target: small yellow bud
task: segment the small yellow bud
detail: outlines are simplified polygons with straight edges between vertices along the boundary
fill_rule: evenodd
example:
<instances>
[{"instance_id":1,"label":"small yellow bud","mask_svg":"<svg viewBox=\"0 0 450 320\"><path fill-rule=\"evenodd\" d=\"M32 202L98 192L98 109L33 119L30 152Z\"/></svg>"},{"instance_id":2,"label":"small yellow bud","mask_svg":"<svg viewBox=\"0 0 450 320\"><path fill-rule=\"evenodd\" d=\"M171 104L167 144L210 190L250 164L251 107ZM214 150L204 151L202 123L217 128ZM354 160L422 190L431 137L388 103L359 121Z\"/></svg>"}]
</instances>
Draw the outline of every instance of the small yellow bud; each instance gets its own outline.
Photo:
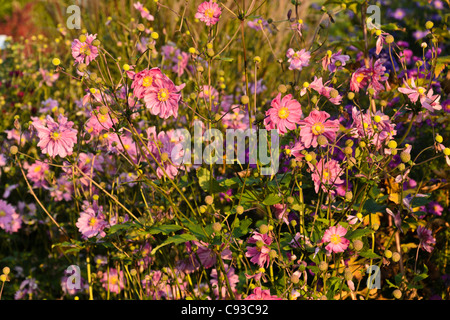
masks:
<instances>
[{"instance_id":1,"label":"small yellow bud","mask_svg":"<svg viewBox=\"0 0 450 320\"><path fill-rule=\"evenodd\" d=\"M151 38L156 40L157 39L159 38L159 34L156 32L152 32L151 34Z\"/></svg>"},{"instance_id":2,"label":"small yellow bud","mask_svg":"<svg viewBox=\"0 0 450 320\"><path fill-rule=\"evenodd\" d=\"M441 143L443 142L443 137L441 135L437 134L435 138L436 142Z\"/></svg>"},{"instance_id":3,"label":"small yellow bud","mask_svg":"<svg viewBox=\"0 0 450 320\"><path fill-rule=\"evenodd\" d=\"M52 63L55 67L56 66L60 65L61 61L59 60L61 59L55 58L52 59Z\"/></svg>"}]
</instances>

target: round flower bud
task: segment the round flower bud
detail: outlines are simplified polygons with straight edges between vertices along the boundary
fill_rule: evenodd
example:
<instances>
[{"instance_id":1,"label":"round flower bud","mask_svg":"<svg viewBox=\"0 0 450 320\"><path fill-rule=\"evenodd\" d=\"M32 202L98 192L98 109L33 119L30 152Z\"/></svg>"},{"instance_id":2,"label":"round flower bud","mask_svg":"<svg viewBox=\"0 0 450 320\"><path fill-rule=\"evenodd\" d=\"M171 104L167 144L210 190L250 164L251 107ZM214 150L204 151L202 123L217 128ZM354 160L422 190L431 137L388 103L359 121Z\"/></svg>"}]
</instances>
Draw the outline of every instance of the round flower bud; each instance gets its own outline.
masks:
<instances>
[{"instance_id":1,"label":"round flower bud","mask_svg":"<svg viewBox=\"0 0 450 320\"><path fill-rule=\"evenodd\" d=\"M353 151L354 150L350 147L345 147L344 149L344 153L347 155L352 155Z\"/></svg>"},{"instance_id":2,"label":"round flower bud","mask_svg":"<svg viewBox=\"0 0 450 320\"><path fill-rule=\"evenodd\" d=\"M437 134L435 138L436 142L441 143L443 142L443 137L441 135Z\"/></svg>"},{"instance_id":3,"label":"round flower bud","mask_svg":"<svg viewBox=\"0 0 450 320\"><path fill-rule=\"evenodd\" d=\"M385 249L384 256L388 259L392 258L393 255L392 251L391 251L387 249L386 251Z\"/></svg>"},{"instance_id":4,"label":"round flower bud","mask_svg":"<svg viewBox=\"0 0 450 320\"><path fill-rule=\"evenodd\" d=\"M397 148L397 144L395 140L390 140L387 145L390 149L394 149Z\"/></svg>"},{"instance_id":5,"label":"round flower bud","mask_svg":"<svg viewBox=\"0 0 450 320\"><path fill-rule=\"evenodd\" d=\"M143 32L145 30L145 26L143 24L139 24L138 23L137 28L140 32Z\"/></svg>"},{"instance_id":6,"label":"round flower bud","mask_svg":"<svg viewBox=\"0 0 450 320\"><path fill-rule=\"evenodd\" d=\"M321 135L320 134L317 138L317 141L320 146L323 146L327 144L328 142L327 138L325 136Z\"/></svg>"},{"instance_id":7,"label":"round flower bud","mask_svg":"<svg viewBox=\"0 0 450 320\"><path fill-rule=\"evenodd\" d=\"M350 100L353 100L355 96L355 93L351 92L349 92L347 96Z\"/></svg>"},{"instance_id":8,"label":"round flower bud","mask_svg":"<svg viewBox=\"0 0 450 320\"><path fill-rule=\"evenodd\" d=\"M196 49L194 47L190 47L188 50L189 53L191 54L195 54L196 53Z\"/></svg>"},{"instance_id":9,"label":"round flower bud","mask_svg":"<svg viewBox=\"0 0 450 320\"><path fill-rule=\"evenodd\" d=\"M377 115L375 116L374 117L374 121L377 123L381 122L381 116Z\"/></svg>"},{"instance_id":10,"label":"round flower bud","mask_svg":"<svg viewBox=\"0 0 450 320\"><path fill-rule=\"evenodd\" d=\"M300 279L299 280L299 275L295 273L291 276L291 278L290 279L292 283L296 284L298 283Z\"/></svg>"},{"instance_id":11,"label":"round flower bud","mask_svg":"<svg viewBox=\"0 0 450 320\"><path fill-rule=\"evenodd\" d=\"M245 95L240 98L242 99L240 99L242 104L245 105L249 103L249 97L246 95Z\"/></svg>"},{"instance_id":12,"label":"round flower bud","mask_svg":"<svg viewBox=\"0 0 450 320\"><path fill-rule=\"evenodd\" d=\"M386 35L385 42L388 44L390 44L394 42L394 37L392 35L388 35L387 37Z\"/></svg>"},{"instance_id":13,"label":"round flower bud","mask_svg":"<svg viewBox=\"0 0 450 320\"><path fill-rule=\"evenodd\" d=\"M286 93L287 89L286 85L282 84L281 83L278 87L278 91L281 93Z\"/></svg>"},{"instance_id":14,"label":"round flower bud","mask_svg":"<svg viewBox=\"0 0 450 320\"><path fill-rule=\"evenodd\" d=\"M204 205L200 206L199 209L200 213L205 213L207 211L207 207Z\"/></svg>"},{"instance_id":15,"label":"round flower bud","mask_svg":"<svg viewBox=\"0 0 450 320\"><path fill-rule=\"evenodd\" d=\"M256 243L256 245L258 248L262 248L264 246L264 242L262 240L258 240Z\"/></svg>"},{"instance_id":16,"label":"round flower bud","mask_svg":"<svg viewBox=\"0 0 450 320\"><path fill-rule=\"evenodd\" d=\"M397 167L399 171L404 171L405 169L406 168L404 163L400 163Z\"/></svg>"},{"instance_id":17,"label":"round flower bud","mask_svg":"<svg viewBox=\"0 0 450 320\"><path fill-rule=\"evenodd\" d=\"M366 147L366 143L364 141L360 141L359 143L359 147L363 148Z\"/></svg>"},{"instance_id":18,"label":"round flower bud","mask_svg":"<svg viewBox=\"0 0 450 320\"><path fill-rule=\"evenodd\" d=\"M358 251L362 250L364 245L362 241L360 240L354 240L353 243L354 248L357 252Z\"/></svg>"},{"instance_id":19,"label":"round flower bud","mask_svg":"<svg viewBox=\"0 0 450 320\"><path fill-rule=\"evenodd\" d=\"M305 154L305 160L309 162L313 160L313 158L311 154L307 154L306 156Z\"/></svg>"},{"instance_id":20,"label":"round flower bud","mask_svg":"<svg viewBox=\"0 0 450 320\"><path fill-rule=\"evenodd\" d=\"M3 270L2 270L5 275L8 275L10 272L10 268L8 267L4 267Z\"/></svg>"},{"instance_id":21,"label":"round flower bud","mask_svg":"<svg viewBox=\"0 0 450 320\"><path fill-rule=\"evenodd\" d=\"M57 66L61 63L60 59L56 58L53 58L52 60L52 64L55 66Z\"/></svg>"},{"instance_id":22,"label":"round flower bud","mask_svg":"<svg viewBox=\"0 0 450 320\"><path fill-rule=\"evenodd\" d=\"M18 147L14 145L10 147L10 152L13 156L14 155L18 153Z\"/></svg>"},{"instance_id":23,"label":"round flower bud","mask_svg":"<svg viewBox=\"0 0 450 320\"><path fill-rule=\"evenodd\" d=\"M132 276L136 276L137 274L137 270L135 269L131 269L130 272L131 277Z\"/></svg>"},{"instance_id":24,"label":"round flower bud","mask_svg":"<svg viewBox=\"0 0 450 320\"><path fill-rule=\"evenodd\" d=\"M348 281L352 280L353 276L353 275L350 269L345 269L344 274L344 278L347 282Z\"/></svg>"},{"instance_id":25,"label":"round flower bud","mask_svg":"<svg viewBox=\"0 0 450 320\"><path fill-rule=\"evenodd\" d=\"M236 212L239 216L240 215L244 213L244 208L240 205L239 204L236 208Z\"/></svg>"},{"instance_id":26,"label":"round flower bud","mask_svg":"<svg viewBox=\"0 0 450 320\"><path fill-rule=\"evenodd\" d=\"M398 252L394 252L392 255L392 261L397 262L399 261L401 257L399 253Z\"/></svg>"},{"instance_id":27,"label":"round flower bud","mask_svg":"<svg viewBox=\"0 0 450 320\"><path fill-rule=\"evenodd\" d=\"M330 92L330 96L331 98L335 98L338 97L339 93L338 90L334 89L333 88Z\"/></svg>"},{"instance_id":28,"label":"round flower bud","mask_svg":"<svg viewBox=\"0 0 450 320\"><path fill-rule=\"evenodd\" d=\"M289 204L295 203L293 202L295 201L294 197L290 196L288 196L286 200Z\"/></svg>"},{"instance_id":29,"label":"round flower bud","mask_svg":"<svg viewBox=\"0 0 450 320\"><path fill-rule=\"evenodd\" d=\"M269 230L268 226L266 224L262 224L259 228L260 233L262 234L266 234Z\"/></svg>"},{"instance_id":30,"label":"round flower bud","mask_svg":"<svg viewBox=\"0 0 450 320\"><path fill-rule=\"evenodd\" d=\"M422 42L421 45L421 47L424 49L428 47L426 46L428 46L426 42ZM420 60L416 62L416 65L419 67L423 64L422 61L420 61Z\"/></svg>"},{"instance_id":31,"label":"round flower bud","mask_svg":"<svg viewBox=\"0 0 450 320\"><path fill-rule=\"evenodd\" d=\"M253 60L255 63L261 63L261 58L259 56L255 56Z\"/></svg>"},{"instance_id":32,"label":"round flower bud","mask_svg":"<svg viewBox=\"0 0 450 320\"><path fill-rule=\"evenodd\" d=\"M155 40L159 38L159 34L156 32L152 32L151 34L151 38Z\"/></svg>"},{"instance_id":33,"label":"round flower bud","mask_svg":"<svg viewBox=\"0 0 450 320\"><path fill-rule=\"evenodd\" d=\"M7 281L7 275L3 274L1 275L0 276L0 281L4 282Z\"/></svg>"},{"instance_id":34,"label":"round flower bud","mask_svg":"<svg viewBox=\"0 0 450 320\"><path fill-rule=\"evenodd\" d=\"M443 151L444 155L449 156L450 156L450 148L445 148Z\"/></svg>"},{"instance_id":35,"label":"round flower bud","mask_svg":"<svg viewBox=\"0 0 450 320\"><path fill-rule=\"evenodd\" d=\"M431 21L427 21L425 24L426 29L432 29L434 25L435 24Z\"/></svg>"},{"instance_id":36,"label":"round flower bud","mask_svg":"<svg viewBox=\"0 0 450 320\"><path fill-rule=\"evenodd\" d=\"M402 292L398 289L397 289L393 291L393 295L396 299L400 299L402 296Z\"/></svg>"},{"instance_id":37,"label":"round flower bud","mask_svg":"<svg viewBox=\"0 0 450 320\"><path fill-rule=\"evenodd\" d=\"M161 160L163 161L167 161L169 159L169 155L166 153L162 153L161 156Z\"/></svg>"},{"instance_id":38,"label":"round flower bud","mask_svg":"<svg viewBox=\"0 0 450 320\"><path fill-rule=\"evenodd\" d=\"M319 264L319 270L323 272L326 272L328 269L328 263L325 261L321 261Z\"/></svg>"},{"instance_id":39,"label":"round flower bud","mask_svg":"<svg viewBox=\"0 0 450 320\"><path fill-rule=\"evenodd\" d=\"M214 201L213 197L209 195L205 197L205 203L208 205L212 205Z\"/></svg>"},{"instance_id":40,"label":"round flower bud","mask_svg":"<svg viewBox=\"0 0 450 320\"><path fill-rule=\"evenodd\" d=\"M411 156L410 153L404 151L400 153L400 158L403 163L406 163L410 161L411 160Z\"/></svg>"},{"instance_id":41,"label":"round flower bud","mask_svg":"<svg viewBox=\"0 0 450 320\"><path fill-rule=\"evenodd\" d=\"M345 198L347 201L351 201L353 198L353 193L351 191L347 191L345 194Z\"/></svg>"},{"instance_id":42,"label":"round flower bud","mask_svg":"<svg viewBox=\"0 0 450 320\"><path fill-rule=\"evenodd\" d=\"M79 41L81 42L85 42L87 39L86 35L82 34L79 36Z\"/></svg>"},{"instance_id":43,"label":"round flower bud","mask_svg":"<svg viewBox=\"0 0 450 320\"><path fill-rule=\"evenodd\" d=\"M100 40L96 39L94 41L93 39L92 45L96 46L96 47L100 45Z\"/></svg>"},{"instance_id":44,"label":"round flower bud","mask_svg":"<svg viewBox=\"0 0 450 320\"><path fill-rule=\"evenodd\" d=\"M217 222L213 224L212 228L215 233L219 233L221 231L222 227L221 223Z\"/></svg>"},{"instance_id":45,"label":"round flower bud","mask_svg":"<svg viewBox=\"0 0 450 320\"><path fill-rule=\"evenodd\" d=\"M272 249L272 250L269 251L269 256L271 259L275 259L278 255L276 251Z\"/></svg>"},{"instance_id":46,"label":"round flower bud","mask_svg":"<svg viewBox=\"0 0 450 320\"><path fill-rule=\"evenodd\" d=\"M124 64L123 66L123 70L126 71L130 70L130 66L128 64Z\"/></svg>"}]
</instances>

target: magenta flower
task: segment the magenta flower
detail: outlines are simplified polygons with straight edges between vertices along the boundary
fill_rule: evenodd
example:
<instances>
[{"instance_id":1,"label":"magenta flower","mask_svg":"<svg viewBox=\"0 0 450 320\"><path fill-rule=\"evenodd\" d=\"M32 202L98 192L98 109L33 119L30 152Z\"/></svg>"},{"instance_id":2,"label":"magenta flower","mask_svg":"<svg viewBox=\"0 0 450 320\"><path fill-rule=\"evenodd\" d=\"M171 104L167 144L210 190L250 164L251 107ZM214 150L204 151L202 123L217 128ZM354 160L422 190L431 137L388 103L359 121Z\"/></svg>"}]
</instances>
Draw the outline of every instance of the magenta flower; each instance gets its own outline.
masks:
<instances>
[{"instance_id":1,"label":"magenta flower","mask_svg":"<svg viewBox=\"0 0 450 320\"><path fill-rule=\"evenodd\" d=\"M99 112L100 108L101 107L97 107L96 109L91 112L90 117L88 120L85 124L85 129L89 134L98 135L104 130L109 132L109 129L113 127L113 126L115 122L116 124L117 120L112 114L102 114Z\"/></svg>"},{"instance_id":2,"label":"magenta flower","mask_svg":"<svg viewBox=\"0 0 450 320\"><path fill-rule=\"evenodd\" d=\"M442 216L443 210L444 210L443 206L438 203L439 202L433 201L427 205L427 212L433 214L437 216Z\"/></svg>"},{"instance_id":3,"label":"magenta flower","mask_svg":"<svg viewBox=\"0 0 450 320\"><path fill-rule=\"evenodd\" d=\"M302 68L308 66L311 57L310 52L305 50L306 49L302 49L299 51L295 51L291 48L289 48L286 54L288 58L288 62L290 63L289 70L302 70Z\"/></svg>"},{"instance_id":4,"label":"magenta flower","mask_svg":"<svg viewBox=\"0 0 450 320\"><path fill-rule=\"evenodd\" d=\"M271 249L268 247L272 242L271 237L267 234L261 234L255 231L248 241L249 244L256 244L256 247L250 246L246 247L247 251L245 255L251 258L250 261L253 263L257 264L261 267L267 267L270 261L269 253Z\"/></svg>"},{"instance_id":5,"label":"magenta flower","mask_svg":"<svg viewBox=\"0 0 450 320\"><path fill-rule=\"evenodd\" d=\"M96 236L101 238L105 236L104 228L108 226L108 225L102 212L103 211L101 206L97 208L95 206L91 207L86 207L83 212L81 212L76 224L78 228L84 239L90 238Z\"/></svg>"},{"instance_id":6,"label":"magenta flower","mask_svg":"<svg viewBox=\"0 0 450 320\"><path fill-rule=\"evenodd\" d=\"M436 239L432 236L432 231L424 227L420 226L417 228L417 232L420 242L420 246L426 251L430 253L434 249L431 245L435 244L436 243Z\"/></svg>"},{"instance_id":7,"label":"magenta flower","mask_svg":"<svg viewBox=\"0 0 450 320\"><path fill-rule=\"evenodd\" d=\"M371 60L368 68L364 67L358 68L352 75L350 82L350 90L353 91L358 92L367 85L367 89L372 88L375 90L375 94L385 89L384 85L381 82L387 81L386 69L383 65L383 60L379 59L374 62Z\"/></svg>"},{"instance_id":8,"label":"magenta flower","mask_svg":"<svg viewBox=\"0 0 450 320\"><path fill-rule=\"evenodd\" d=\"M264 290L261 289L261 287L256 287L255 289L254 287L253 293L247 296L244 300L281 300L283 299L275 295L271 295L270 293L270 289Z\"/></svg>"},{"instance_id":9,"label":"magenta flower","mask_svg":"<svg viewBox=\"0 0 450 320\"><path fill-rule=\"evenodd\" d=\"M314 147L318 147L318 136L322 135L326 138L328 142L334 142L336 138L336 135L339 129L339 120L327 120L330 116L327 112L323 111L313 110L305 119L298 122L301 128L300 135L301 140L305 148Z\"/></svg>"},{"instance_id":10,"label":"magenta flower","mask_svg":"<svg viewBox=\"0 0 450 320\"><path fill-rule=\"evenodd\" d=\"M33 121L32 124L36 129L40 140L37 146L41 148L43 153L48 155L53 158L58 155L63 158L72 154L74 145L77 141L77 130L72 128L74 123L71 121L67 121L67 118L62 115L58 115L58 122L55 122L51 116L47 115L45 126L41 121L37 120Z\"/></svg>"},{"instance_id":11,"label":"magenta flower","mask_svg":"<svg viewBox=\"0 0 450 320\"><path fill-rule=\"evenodd\" d=\"M199 19L200 21L205 22L207 26L211 26L216 24L219 20L222 12L220 6L215 2L211 1L207 2L206 1L199 5L196 15L195 13L195 18Z\"/></svg>"},{"instance_id":12,"label":"magenta flower","mask_svg":"<svg viewBox=\"0 0 450 320\"><path fill-rule=\"evenodd\" d=\"M86 34L86 39L83 43L79 39L75 39L72 43L72 55L75 60L75 64L83 63L87 65L92 61L98 56L98 48L91 43L96 39L96 34L92 35Z\"/></svg>"},{"instance_id":13,"label":"magenta flower","mask_svg":"<svg viewBox=\"0 0 450 320\"><path fill-rule=\"evenodd\" d=\"M27 177L32 183L33 181L33 187L39 188L40 187L44 187L48 185L47 181L45 180L46 176L49 172L50 168L48 164L45 162L41 162L43 161L36 160L36 162L31 165L26 164L24 167L27 169Z\"/></svg>"},{"instance_id":14,"label":"magenta flower","mask_svg":"<svg viewBox=\"0 0 450 320\"><path fill-rule=\"evenodd\" d=\"M336 253L343 252L348 248L350 241L344 237L348 230L340 225L330 227L326 230L322 239L322 243L330 242L326 247L325 247L327 251Z\"/></svg>"},{"instance_id":15,"label":"magenta flower","mask_svg":"<svg viewBox=\"0 0 450 320\"><path fill-rule=\"evenodd\" d=\"M289 130L296 130L296 125L300 120L302 116L302 112L300 103L297 100L293 99L291 94L287 95L281 99L281 93L279 93L276 98L272 101L270 109L266 113L266 117L264 121L267 130L277 129L278 133L282 135L286 133Z\"/></svg>"},{"instance_id":16,"label":"magenta flower","mask_svg":"<svg viewBox=\"0 0 450 320\"><path fill-rule=\"evenodd\" d=\"M136 2L135 4L134 2L134 8L138 10L140 13L142 18L146 19L149 21L154 21L154 17L149 13L148 9L143 6L140 2Z\"/></svg>"},{"instance_id":17,"label":"magenta flower","mask_svg":"<svg viewBox=\"0 0 450 320\"><path fill-rule=\"evenodd\" d=\"M173 82L166 77L166 79L154 79L153 86L148 87L145 93L144 99L146 107L149 109L151 114L157 115L165 120L171 116L178 117L178 105L181 99L181 94L179 93L184 86L175 86Z\"/></svg>"},{"instance_id":18,"label":"magenta flower","mask_svg":"<svg viewBox=\"0 0 450 320\"><path fill-rule=\"evenodd\" d=\"M343 173L343 171L336 160L330 160L325 163L325 159L321 158L314 167L311 163L309 167L313 168L312 178L315 186L315 191L317 194L321 186L323 191L327 192L329 191L334 194L335 190L329 190L330 188L345 182L340 177Z\"/></svg>"}]
</instances>

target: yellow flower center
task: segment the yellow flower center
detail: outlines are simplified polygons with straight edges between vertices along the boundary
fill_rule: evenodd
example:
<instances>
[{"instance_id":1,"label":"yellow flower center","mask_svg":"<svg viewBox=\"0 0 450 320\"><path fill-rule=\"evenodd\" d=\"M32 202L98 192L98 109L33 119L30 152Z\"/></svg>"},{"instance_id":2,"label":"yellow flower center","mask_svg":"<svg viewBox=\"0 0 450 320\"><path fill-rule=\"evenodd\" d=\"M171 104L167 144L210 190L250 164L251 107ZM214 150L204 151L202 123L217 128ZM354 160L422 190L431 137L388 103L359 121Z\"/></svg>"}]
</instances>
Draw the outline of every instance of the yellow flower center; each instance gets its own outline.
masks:
<instances>
[{"instance_id":1,"label":"yellow flower center","mask_svg":"<svg viewBox=\"0 0 450 320\"><path fill-rule=\"evenodd\" d=\"M288 118L288 117L290 113L288 109L289 108L283 107L278 111L278 115L280 119L284 119Z\"/></svg>"},{"instance_id":2,"label":"yellow flower center","mask_svg":"<svg viewBox=\"0 0 450 320\"><path fill-rule=\"evenodd\" d=\"M142 86L147 87L151 86L153 81L153 78L151 76L147 76L143 78L142 82Z\"/></svg>"},{"instance_id":3,"label":"yellow flower center","mask_svg":"<svg viewBox=\"0 0 450 320\"><path fill-rule=\"evenodd\" d=\"M97 219L94 217L93 217L89 219L89 223L88 223L90 227L93 227L96 223Z\"/></svg>"},{"instance_id":4,"label":"yellow flower center","mask_svg":"<svg viewBox=\"0 0 450 320\"><path fill-rule=\"evenodd\" d=\"M419 89L418 87L418 92L421 96L422 95L425 93L425 89L421 87Z\"/></svg>"},{"instance_id":5,"label":"yellow flower center","mask_svg":"<svg viewBox=\"0 0 450 320\"><path fill-rule=\"evenodd\" d=\"M169 98L169 93L167 89L163 88L159 90L158 95L158 100L162 102L164 102L168 100Z\"/></svg>"},{"instance_id":6,"label":"yellow flower center","mask_svg":"<svg viewBox=\"0 0 450 320\"><path fill-rule=\"evenodd\" d=\"M55 132L52 133L51 136L53 140L58 140L60 137L60 133L55 131Z\"/></svg>"},{"instance_id":7,"label":"yellow flower center","mask_svg":"<svg viewBox=\"0 0 450 320\"><path fill-rule=\"evenodd\" d=\"M88 44L85 44L80 47L80 54L82 54L88 56L92 53L91 52Z\"/></svg>"},{"instance_id":8,"label":"yellow flower center","mask_svg":"<svg viewBox=\"0 0 450 320\"><path fill-rule=\"evenodd\" d=\"M322 173L324 179L329 179L329 175L330 177L329 172L329 170L328 169L324 169L323 171L323 175Z\"/></svg>"},{"instance_id":9,"label":"yellow flower center","mask_svg":"<svg viewBox=\"0 0 450 320\"><path fill-rule=\"evenodd\" d=\"M98 118L99 122L102 123L106 122L107 121L107 117L106 119L105 115L100 115Z\"/></svg>"},{"instance_id":10,"label":"yellow flower center","mask_svg":"<svg viewBox=\"0 0 450 320\"><path fill-rule=\"evenodd\" d=\"M319 135L323 133L324 133L325 129L324 131L324 125L321 123L315 123L312 128L312 131L314 135Z\"/></svg>"},{"instance_id":11,"label":"yellow flower center","mask_svg":"<svg viewBox=\"0 0 450 320\"><path fill-rule=\"evenodd\" d=\"M4 210L0 210L0 217L2 217L6 216L6 212Z\"/></svg>"},{"instance_id":12,"label":"yellow flower center","mask_svg":"<svg viewBox=\"0 0 450 320\"><path fill-rule=\"evenodd\" d=\"M335 244L336 245L340 243L341 241L341 237L339 235L335 234L333 234L330 239L331 243Z\"/></svg>"},{"instance_id":13,"label":"yellow flower center","mask_svg":"<svg viewBox=\"0 0 450 320\"><path fill-rule=\"evenodd\" d=\"M362 82L363 78L364 80L364 75L361 74L356 77L356 81L359 83Z\"/></svg>"},{"instance_id":14,"label":"yellow flower center","mask_svg":"<svg viewBox=\"0 0 450 320\"><path fill-rule=\"evenodd\" d=\"M212 9L206 9L204 14L205 16L206 17L213 18L214 14L214 10Z\"/></svg>"},{"instance_id":15,"label":"yellow flower center","mask_svg":"<svg viewBox=\"0 0 450 320\"><path fill-rule=\"evenodd\" d=\"M41 171L42 167L39 165L34 168L34 172L36 173L40 171Z\"/></svg>"}]
</instances>

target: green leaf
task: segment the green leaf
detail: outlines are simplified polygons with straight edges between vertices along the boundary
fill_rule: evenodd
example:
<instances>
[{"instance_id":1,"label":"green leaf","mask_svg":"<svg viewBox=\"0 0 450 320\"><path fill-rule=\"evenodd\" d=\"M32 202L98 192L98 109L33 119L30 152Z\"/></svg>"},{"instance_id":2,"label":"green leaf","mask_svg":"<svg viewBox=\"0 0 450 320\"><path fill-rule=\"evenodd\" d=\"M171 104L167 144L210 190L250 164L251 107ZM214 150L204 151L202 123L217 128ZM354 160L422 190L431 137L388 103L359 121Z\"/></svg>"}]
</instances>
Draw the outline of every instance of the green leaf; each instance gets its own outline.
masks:
<instances>
[{"instance_id":1,"label":"green leaf","mask_svg":"<svg viewBox=\"0 0 450 320\"><path fill-rule=\"evenodd\" d=\"M358 253L360 256L371 259L378 259L382 257L380 256L372 251L373 250L366 250L368 251L363 251Z\"/></svg>"},{"instance_id":2,"label":"green leaf","mask_svg":"<svg viewBox=\"0 0 450 320\"><path fill-rule=\"evenodd\" d=\"M351 240L361 238L369 234L374 233L374 230L366 228L367 229L357 229L353 231L348 232L345 236L348 240Z\"/></svg>"},{"instance_id":3,"label":"green leaf","mask_svg":"<svg viewBox=\"0 0 450 320\"><path fill-rule=\"evenodd\" d=\"M124 222L126 223L121 223L111 226L107 232L110 235L112 235L120 231L130 229L135 227L136 225L133 223L135 222Z\"/></svg>"},{"instance_id":4,"label":"green leaf","mask_svg":"<svg viewBox=\"0 0 450 320\"><path fill-rule=\"evenodd\" d=\"M264 199L265 200L261 203L267 206L273 205L279 203L280 201L281 203L282 197L276 194L270 194Z\"/></svg>"},{"instance_id":5,"label":"green leaf","mask_svg":"<svg viewBox=\"0 0 450 320\"><path fill-rule=\"evenodd\" d=\"M172 232L175 232L181 229L182 229L182 227L178 225L171 224L169 225L154 226L152 227L148 230L148 233L153 234L157 234L162 233L166 235Z\"/></svg>"},{"instance_id":6,"label":"green leaf","mask_svg":"<svg viewBox=\"0 0 450 320\"><path fill-rule=\"evenodd\" d=\"M194 235L185 233L187 234L174 235L176 236L169 237L166 241L165 241L161 244L157 246L151 251L151 255L153 255L161 248L169 244L179 244L184 243L190 241L197 241L197 239Z\"/></svg>"},{"instance_id":7,"label":"green leaf","mask_svg":"<svg viewBox=\"0 0 450 320\"><path fill-rule=\"evenodd\" d=\"M229 188L221 186L217 180L213 177L211 180L210 171L206 168L200 167L197 171L197 178L198 176L200 186L204 191L213 193L224 192L228 190Z\"/></svg>"},{"instance_id":8,"label":"green leaf","mask_svg":"<svg viewBox=\"0 0 450 320\"><path fill-rule=\"evenodd\" d=\"M236 223L233 225L233 229L232 234L234 238L239 238L247 234L248 233L248 229L252 222L252 219L248 218L241 220L241 221L237 219Z\"/></svg>"},{"instance_id":9,"label":"green leaf","mask_svg":"<svg viewBox=\"0 0 450 320\"><path fill-rule=\"evenodd\" d=\"M378 203L374 200L369 198L365 203L363 209L366 211L370 213L383 212L385 211L386 206Z\"/></svg>"}]
</instances>

